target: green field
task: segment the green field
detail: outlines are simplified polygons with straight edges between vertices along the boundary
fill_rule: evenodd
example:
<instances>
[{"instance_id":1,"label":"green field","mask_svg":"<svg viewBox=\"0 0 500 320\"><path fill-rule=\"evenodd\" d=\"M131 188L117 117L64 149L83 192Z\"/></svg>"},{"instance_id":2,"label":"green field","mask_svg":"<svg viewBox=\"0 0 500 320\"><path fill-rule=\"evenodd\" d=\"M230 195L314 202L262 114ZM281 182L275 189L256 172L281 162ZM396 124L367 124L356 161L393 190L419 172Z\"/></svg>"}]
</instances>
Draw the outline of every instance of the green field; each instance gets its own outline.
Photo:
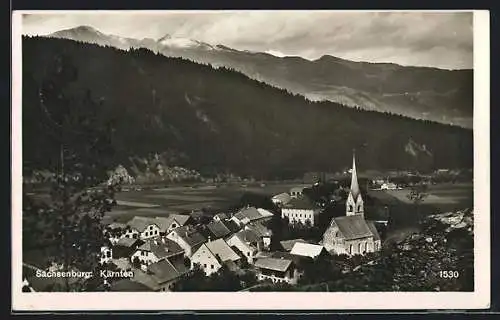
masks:
<instances>
[{"instance_id":1,"label":"green field","mask_svg":"<svg viewBox=\"0 0 500 320\"><path fill-rule=\"evenodd\" d=\"M200 210L204 208L217 210L226 208L237 203L243 194L248 193L257 193L272 196L276 194L289 191L292 187L301 186L306 186L299 184L276 184L258 185L260 184L251 185L238 184L230 185L189 187L179 187L163 188L123 192L116 195L118 206L114 208L111 212L106 214L105 223L112 221L125 221L136 215L139 216L165 216L171 213L188 213L194 210Z\"/></svg>"}]
</instances>

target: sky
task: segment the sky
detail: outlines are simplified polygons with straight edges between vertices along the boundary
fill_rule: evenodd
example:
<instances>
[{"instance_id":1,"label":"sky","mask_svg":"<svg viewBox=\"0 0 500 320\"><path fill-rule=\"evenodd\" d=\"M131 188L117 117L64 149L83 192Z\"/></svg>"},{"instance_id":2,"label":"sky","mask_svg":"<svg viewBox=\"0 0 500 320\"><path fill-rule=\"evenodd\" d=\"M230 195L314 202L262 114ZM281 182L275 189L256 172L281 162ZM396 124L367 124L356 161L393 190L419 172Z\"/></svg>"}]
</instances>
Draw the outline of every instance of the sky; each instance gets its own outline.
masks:
<instances>
[{"instance_id":1,"label":"sky","mask_svg":"<svg viewBox=\"0 0 500 320\"><path fill-rule=\"evenodd\" d=\"M84 25L91 26L104 33L134 38L150 38L157 39L167 34L175 37L188 38L212 44L222 44L235 49L264 52L279 56L299 56L311 60L317 59L324 55L330 55L355 61L388 62L405 65L434 67L448 69L458 69L473 68L473 47L472 12L388 12L290 11L255 11L211 11L201 12L171 11L140 13L122 12L118 13L76 12L54 13L32 13L23 16L23 34L34 35L45 35L60 30Z\"/></svg>"}]
</instances>

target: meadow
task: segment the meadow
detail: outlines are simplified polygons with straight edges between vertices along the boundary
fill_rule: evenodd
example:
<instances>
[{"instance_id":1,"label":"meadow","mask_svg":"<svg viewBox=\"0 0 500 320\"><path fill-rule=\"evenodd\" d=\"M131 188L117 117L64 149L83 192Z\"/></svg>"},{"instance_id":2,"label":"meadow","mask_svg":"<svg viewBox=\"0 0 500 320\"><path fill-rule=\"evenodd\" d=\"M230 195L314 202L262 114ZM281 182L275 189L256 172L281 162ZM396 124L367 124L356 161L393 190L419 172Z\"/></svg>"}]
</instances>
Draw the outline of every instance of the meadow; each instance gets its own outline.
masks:
<instances>
[{"instance_id":1,"label":"meadow","mask_svg":"<svg viewBox=\"0 0 500 320\"><path fill-rule=\"evenodd\" d=\"M284 184L275 183L271 184L256 184L252 185L238 184L226 184L215 186L178 186L167 188L160 188L135 191L122 192L116 195L117 205L111 212L107 213L104 222L117 221L124 222L136 215L141 216L167 216L172 213L187 214L192 211L196 211L204 209L223 210L229 206L236 204L244 193L256 193L271 196L283 192L287 192L293 187L307 185L295 184Z\"/></svg>"}]
</instances>

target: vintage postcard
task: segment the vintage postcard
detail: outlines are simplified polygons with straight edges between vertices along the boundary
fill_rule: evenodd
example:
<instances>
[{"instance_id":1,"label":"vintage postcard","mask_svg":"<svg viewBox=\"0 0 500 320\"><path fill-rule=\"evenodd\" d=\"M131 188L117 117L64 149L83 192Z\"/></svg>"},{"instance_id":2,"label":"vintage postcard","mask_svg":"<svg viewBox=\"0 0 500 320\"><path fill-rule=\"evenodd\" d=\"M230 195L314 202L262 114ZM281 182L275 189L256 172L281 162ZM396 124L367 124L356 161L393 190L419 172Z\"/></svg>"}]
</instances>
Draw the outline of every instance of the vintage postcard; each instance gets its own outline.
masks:
<instances>
[{"instance_id":1,"label":"vintage postcard","mask_svg":"<svg viewBox=\"0 0 500 320\"><path fill-rule=\"evenodd\" d=\"M490 297L489 160L489 11L221 11L18 11L13 14L12 197L12 284L13 310L234 310L487 309Z\"/></svg>"}]
</instances>

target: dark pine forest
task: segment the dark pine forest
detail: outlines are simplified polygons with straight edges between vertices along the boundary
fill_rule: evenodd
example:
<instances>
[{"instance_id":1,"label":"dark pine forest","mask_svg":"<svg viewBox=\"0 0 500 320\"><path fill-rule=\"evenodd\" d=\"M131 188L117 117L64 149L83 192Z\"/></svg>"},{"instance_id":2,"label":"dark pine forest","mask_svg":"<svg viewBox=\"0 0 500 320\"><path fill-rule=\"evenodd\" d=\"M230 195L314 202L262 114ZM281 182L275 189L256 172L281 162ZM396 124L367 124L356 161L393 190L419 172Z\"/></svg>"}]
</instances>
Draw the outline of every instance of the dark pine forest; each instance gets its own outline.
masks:
<instances>
[{"instance_id":1,"label":"dark pine forest","mask_svg":"<svg viewBox=\"0 0 500 320\"><path fill-rule=\"evenodd\" d=\"M155 154L167 155L171 164L197 169L203 174L229 171L241 175L251 175L257 178L284 178L300 176L306 171L337 171L349 165L355 147L359 167L366 169L411 169L414 164L414 157L404 150L409 140L425 146L432 154L432 161L427 169L446 168L472 168L473 138L471 130L389 114L346 107L332 102L311 102L303 97L249 78L243 74L224 68L215 68L178 58L168 58L145 49L133 49L126 51L68 40L37 37L23 37L23 160L25 170L52 168L59 155L59 146L52 144L47 129L47 113L40 107L39 88L49 73L62 65L76 69L76 79L65 88L66 94L76 101L89 97L99 103L99 117L112 127L112 144L115 151L114 162L127 166L131 157L150 157ZM86 104L75 103L71 108L78 108Z\"/></svg>"}]
</instances>

